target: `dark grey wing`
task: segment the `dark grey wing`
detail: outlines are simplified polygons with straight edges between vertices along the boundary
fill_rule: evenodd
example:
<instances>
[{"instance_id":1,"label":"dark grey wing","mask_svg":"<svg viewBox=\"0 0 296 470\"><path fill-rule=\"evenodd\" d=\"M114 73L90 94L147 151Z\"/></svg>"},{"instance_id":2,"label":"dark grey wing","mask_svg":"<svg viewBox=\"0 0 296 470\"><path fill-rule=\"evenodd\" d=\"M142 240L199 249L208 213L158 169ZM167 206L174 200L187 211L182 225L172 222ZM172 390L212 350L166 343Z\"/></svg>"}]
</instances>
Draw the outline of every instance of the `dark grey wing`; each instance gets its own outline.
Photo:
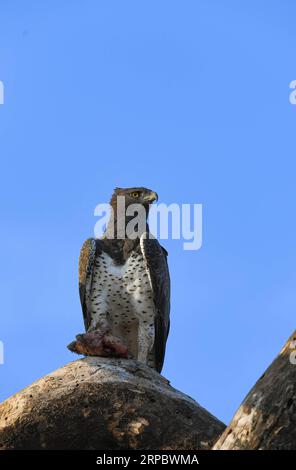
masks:
<instances>
[{"instance_id":1,"label":"dark grey wing","mask_svg":"<svg viewBox=\"0 0 296 470\"><path fill-rule=\"evenodd\" d=\"M92 284L93 270L95 259L98 253L99 245L98 241L93 238L88 238L84 243L80 252L79 263L79 292L83 315L86 332L89 327L91 322L90 311L90 301Z\"/></svg>"},{"instance_id":2,"label":"dark grey wing","mask_svg":"<svg viewBox=\"0 0 296 470\"><path fill-rule=\"evenodd\" d=\"M154 301L156 309L155 326L155 339L154 348L155 354L156 370L160 373L162 369L164 360L166 344L170 325L170 279L167 258L167 252L159 243L155 238L147 238L143 240L143 250L150 276L154 297Z\"/></svg>"}]
</instances>

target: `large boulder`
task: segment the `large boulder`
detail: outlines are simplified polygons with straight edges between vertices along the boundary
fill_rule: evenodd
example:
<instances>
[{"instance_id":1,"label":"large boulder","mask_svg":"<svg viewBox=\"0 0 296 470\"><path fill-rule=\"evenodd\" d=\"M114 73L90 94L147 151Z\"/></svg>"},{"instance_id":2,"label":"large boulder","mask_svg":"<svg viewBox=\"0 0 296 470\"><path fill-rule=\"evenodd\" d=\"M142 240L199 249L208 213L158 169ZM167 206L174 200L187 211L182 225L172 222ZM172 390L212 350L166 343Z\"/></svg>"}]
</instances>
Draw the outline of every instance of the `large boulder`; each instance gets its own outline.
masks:
<instances>
[{"instance_id":1,"label":"large boulder","mask_svg":"<svg viewBox=\"0 0 296 470\"><path fill-rule=\"evenodd\" d=\"M171 387L168 381L154 370L138 362L131 360L89 357L72 362L39 380L8 399L0 405L0 449L95 449L99 450L126 449L188 450L209 449L226 427L190 397Z\"/></svg>"},{"instance_id":2,"label":"large boulder","mask_svg":"<svg viewBox=\"0 0 296 470\"><path fill-rule=\"evenodd\" d=\"M214 446L214 450L296 450L296 330L288 340L280 353L253 387L235 414L231 422Z\"/></svg>"}]
</instances>

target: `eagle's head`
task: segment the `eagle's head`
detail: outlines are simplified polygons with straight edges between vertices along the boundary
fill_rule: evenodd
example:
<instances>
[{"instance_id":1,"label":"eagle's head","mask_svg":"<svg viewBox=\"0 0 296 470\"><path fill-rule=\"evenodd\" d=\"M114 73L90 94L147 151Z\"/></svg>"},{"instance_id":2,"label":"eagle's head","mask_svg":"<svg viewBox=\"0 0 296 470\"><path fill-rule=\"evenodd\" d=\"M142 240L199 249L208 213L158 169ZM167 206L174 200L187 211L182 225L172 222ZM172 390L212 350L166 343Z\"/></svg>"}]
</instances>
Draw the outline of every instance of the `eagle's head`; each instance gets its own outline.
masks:
<instances>
[{"instance_id":1,"label":"eagle's head","mask_svg":"<svg viewBox=\"0 0 296 470\"><path fill-rule=\"evenodd\" d=\"M125 206L127 207L132 204L142 204L145 208L149 210L149 205L158 200L158 196L157 193L149 189L142 187L133 187L129 188L115 188L110 203L113 207L117 205L117 196L125 196Z\"/></svg>"}]
</instances>

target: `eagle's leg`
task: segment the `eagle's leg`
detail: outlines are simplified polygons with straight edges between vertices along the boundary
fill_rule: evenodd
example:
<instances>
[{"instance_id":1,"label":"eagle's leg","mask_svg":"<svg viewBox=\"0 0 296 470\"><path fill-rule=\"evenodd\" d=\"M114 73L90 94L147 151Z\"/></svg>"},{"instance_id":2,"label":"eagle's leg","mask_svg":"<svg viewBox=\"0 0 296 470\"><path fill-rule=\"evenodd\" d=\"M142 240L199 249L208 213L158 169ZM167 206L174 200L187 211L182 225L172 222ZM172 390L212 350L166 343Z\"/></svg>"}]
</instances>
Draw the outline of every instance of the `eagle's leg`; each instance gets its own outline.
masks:
<instances>
[{"instance_id":1,"label":"eagle's leg","mask_svg":"<svg viewBox=\"0 0 296 470\"><path fill-rule=\"evenodd\" d=\"M149 364L148 363L149 354L153 347L154 341L154 324L153 326L143 322L139 322L138 335L138 351L137 360L145 364Z\"/></svg>"},{"instance_id":2,"label":"eagle's leg","mask_svg":"<svg viewBox=\"0 0 296 470\"><path fill-rule=\"evenodd\" d=\"M76 337L76 341L72 342L68 347L71 351L88 356L118 357L128 358L129 355L127 347L121 339L113 335L112 334L111 330L106 318L101 317L96 323L92 323L86 333L77 335Z\"/></svg>"}]
</instances>

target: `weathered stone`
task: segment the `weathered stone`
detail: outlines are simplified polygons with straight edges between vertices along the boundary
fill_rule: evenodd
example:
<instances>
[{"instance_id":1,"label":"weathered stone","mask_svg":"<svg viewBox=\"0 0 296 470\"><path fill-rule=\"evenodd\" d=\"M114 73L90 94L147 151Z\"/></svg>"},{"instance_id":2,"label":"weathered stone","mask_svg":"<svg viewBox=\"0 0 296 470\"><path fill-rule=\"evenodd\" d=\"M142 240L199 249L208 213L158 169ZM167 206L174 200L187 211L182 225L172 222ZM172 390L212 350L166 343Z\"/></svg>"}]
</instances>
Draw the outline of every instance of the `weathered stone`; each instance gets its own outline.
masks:
<instances>
[{"instance_id":1,"label":"weathered stone","mask_svg":"<svg viewBox=\"0 0 296 470\"><path fill-rule=\"evenodd\" d=\"M171 387L166 379L150 368L132 360L89 357L71 363L44 377L8 399L0 405L0 449L148 449L183 449L209 449L226 427L191 398Z\"/></svg>"},{"instance_id":2,"label":"weathered stone","mask_svg":"<svg viewBox=\"0 0 296 470\"><path fill-rule=\"evenodd\" d=\"M284 449L288 450L296 449L296 330L288 340L281 352L254 386L245 399L234 416L230 424L223 433L213 448L215 450L237 450L241 449L256 450L271 449L269 450Z\"/></svg>"}]
</instances>

